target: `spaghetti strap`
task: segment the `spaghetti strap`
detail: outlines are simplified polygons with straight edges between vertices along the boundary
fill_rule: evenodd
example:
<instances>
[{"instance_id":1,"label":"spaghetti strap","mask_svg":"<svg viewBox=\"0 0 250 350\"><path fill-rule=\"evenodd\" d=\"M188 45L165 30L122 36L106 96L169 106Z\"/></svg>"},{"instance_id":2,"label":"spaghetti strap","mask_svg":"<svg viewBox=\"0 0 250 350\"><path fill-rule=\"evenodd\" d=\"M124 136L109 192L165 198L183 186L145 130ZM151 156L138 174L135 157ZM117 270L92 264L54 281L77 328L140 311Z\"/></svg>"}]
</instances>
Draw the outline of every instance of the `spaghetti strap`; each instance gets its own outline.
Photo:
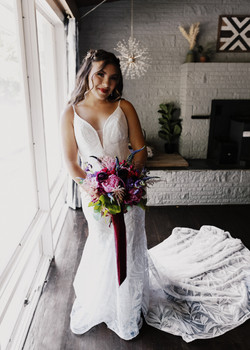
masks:
<instances>
[{"instance_id":1,"label":"spaghetti strap","mask_svg":"<svg viewBox=\"0 0 250 350\"><path fill-rule=\"evenodd\" d=\"M75 115L75 106L73 104L72 107Z\"/></svg>"}]
</instances>

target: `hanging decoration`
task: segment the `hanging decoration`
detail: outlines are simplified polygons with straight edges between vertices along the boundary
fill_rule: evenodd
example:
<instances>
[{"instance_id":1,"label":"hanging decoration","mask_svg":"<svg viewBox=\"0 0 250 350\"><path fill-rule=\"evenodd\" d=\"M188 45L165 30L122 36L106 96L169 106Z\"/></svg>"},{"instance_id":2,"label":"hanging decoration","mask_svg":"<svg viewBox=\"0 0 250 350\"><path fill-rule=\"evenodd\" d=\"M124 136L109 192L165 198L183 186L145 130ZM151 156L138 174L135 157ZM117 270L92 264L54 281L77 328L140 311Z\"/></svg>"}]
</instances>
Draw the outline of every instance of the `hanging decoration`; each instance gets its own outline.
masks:
<instances>
[{"instance_id":1,"label":"hanging decoration","mask_svg":"<svg viewBox=\"0 0 250 350\"><path fill-rule=\"evenodd\" d=\"M149 52L147 47L142 46L140 42L134 38L133 33L133 0L131 0L131 33L130 37L128 41L124 40L118 42L115 49L120 55L117 57L120 59L121 69L125 78L132 79L139 78L145 74L150 64Z\"/></svg>"}]
</instances>

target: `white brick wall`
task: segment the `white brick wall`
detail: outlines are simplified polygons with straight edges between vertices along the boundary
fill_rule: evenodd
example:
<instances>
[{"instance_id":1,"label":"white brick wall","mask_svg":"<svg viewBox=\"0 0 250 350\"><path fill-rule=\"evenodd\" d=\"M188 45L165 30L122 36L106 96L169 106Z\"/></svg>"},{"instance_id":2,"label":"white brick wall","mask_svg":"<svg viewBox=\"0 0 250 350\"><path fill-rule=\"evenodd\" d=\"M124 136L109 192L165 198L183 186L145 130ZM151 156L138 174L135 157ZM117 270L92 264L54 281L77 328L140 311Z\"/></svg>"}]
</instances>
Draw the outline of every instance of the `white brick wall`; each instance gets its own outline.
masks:
<instances>
[{"instance_id":1,"label":"white brick wall","mask_svg":"<svg viewBox=\"0 0 250 350\"><path fill-rule=\"evenodd\" d=\"M211 99L250 99L250 63L187 63L181 66L180 102L181 106L181 116L183 120L183 130L180 141L180 148L179 150L183 157L191 159L207 159L207 152L210 120L206 119L191 119L191 115L209 115L211 111Z\"/></svg>"},{"instance_id":2,"label":"white brick wall","mask_svg":"<svg viewBox=\"0 0 250 350\"><path fill-rule=\"evenodd\" d=\"M124 80L124 97L133 103L138 113L142 126L146 130L147 142L155 146L159 151L163 151L164 141L158 138L159 123L157 111L160 103L170 101L182 102L183 97L180 93L182 87L181 72L188 48L188 44L179 31L178 26L188 27L193 23L200 21L199 44L203 45L209 42L217 40L218 18L220 14L249 14L249 0L134 0L134 36L149 48L152 64L146 75L140 79L134 80ZM148 205L164 205L244 203L250 203L249 185L250 179L249 171L241 170L216 171L182 170L168 170L156 172L162 179L148 191ZM80 33L80 54L81 60L90 48L96 49L101 48L115 53L114 48L119 40L130 38L130 0L120 0L116 2L105 3L83 19L79 25ZM240 98L235 93L235 87L238 83L228 88L225 75L221 81L216 74L207 75L203 72L196 72L195 77L196 84L214 84L216 89L200 92L199 98L230 98L228 94L234 98ZM192 142L189 129L185 130L185 146L190 156L198 146L199 152L197 156L202 157L206 154L207 142L203 143L208 134L208 120L196 120L191 129L197 129L195 142ZM228 73L232 78L236 71L241 68L240 62L250 62L250 53L219 53L213 58L217 62L231 62L227 67ZM199 113L206 114L210 112L210 107L204 107L202 102L195 105L187 106L185 112L188 117L185 121L185 127L189 128L190 115ZM245 98L249 97L249 76L239 81L241 93L248 94ZM217 88L218 84L227 88L227 95ZM93 7L82 9L82 15ZM190 90L190 97L195 98L194 93ZM214 68L219 67L213 62ZM207 69L205 64L201 68Z\"/></svg>"},{"instance_id":3,"label":"white brick wall","mask_svg":"<svg viewBox=\"0 0 250 350\"><path fill-rule=\"evenodd\" d=\"M217 41L218 17L222 14L249 14L249 0L147 0L134 0L134 36L149 48L152 59L152 64L145 77L134 81L124 80L124 97L133 103L138 113L143 127L146 131L148 142L156 146L159 150L163 150L164 141L158 138L158 107L160 103L168 101L180 102L180 71L188 49L188 44L179 31L178 26L188 27L197 21L201 22L199 38L199 43L203 45L211 41ZM80 30L80 56L83 57L89 48L102 48L114 52L114 48L119 40L128 38L130 34L130 0L120 0L116 2L105 3L90 14L83 18L79 26ZM215 56L216 62L250 62L250 53L220 53ZM86 13L92 7L82 9L82 14ZM197 77L198 81L202 82L202 77ZM236 66L231 66L233 70L237 69ZM243 81L247 86L247 78Z\"/></svg>"},{"instance_id":4,"label":"white brick wall","mask_svg":"<svg viewBox=\"0 0 250 350\"><path fill-rule=\"evenodd\" d=\"M236 204L250 204L250 170L167 170L155 170L150 172L150 176L158 176L159 178L154 185L148 188L147 193L147 205L151 206L168 205L199 205Z\"/></svg>"}]
</instances>

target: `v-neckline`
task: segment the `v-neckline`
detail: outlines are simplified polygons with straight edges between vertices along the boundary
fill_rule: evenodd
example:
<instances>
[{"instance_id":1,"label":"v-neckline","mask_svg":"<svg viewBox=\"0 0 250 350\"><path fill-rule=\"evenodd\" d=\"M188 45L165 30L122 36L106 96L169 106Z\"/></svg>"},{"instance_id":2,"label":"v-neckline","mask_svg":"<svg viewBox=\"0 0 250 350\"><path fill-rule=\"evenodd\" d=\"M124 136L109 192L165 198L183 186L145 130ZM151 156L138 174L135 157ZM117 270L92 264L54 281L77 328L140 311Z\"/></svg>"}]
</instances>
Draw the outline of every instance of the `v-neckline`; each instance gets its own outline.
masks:
<instances>
[{"instance_id":1,"label":"v-neckline","mask_svg":"<svg viewBox=\"0 0 250 350\"><path fill-rule=\"evenodd\" d=\"M86 120L80 117L74 107L74 114L82 121L89 126L90 126L91 129L94 130L95 134L96 134L100 144L103 150L104 148L104 133L105 127L107 123L114 114L118 109L119 107L120 109L120 104L118 103L117 107L115 109L108 117L105 121L102 129L99 129L98 131ZM101 131L103 136L102 141L102 143L98 132L99 131Z\"/></svg>"}]
</instances>

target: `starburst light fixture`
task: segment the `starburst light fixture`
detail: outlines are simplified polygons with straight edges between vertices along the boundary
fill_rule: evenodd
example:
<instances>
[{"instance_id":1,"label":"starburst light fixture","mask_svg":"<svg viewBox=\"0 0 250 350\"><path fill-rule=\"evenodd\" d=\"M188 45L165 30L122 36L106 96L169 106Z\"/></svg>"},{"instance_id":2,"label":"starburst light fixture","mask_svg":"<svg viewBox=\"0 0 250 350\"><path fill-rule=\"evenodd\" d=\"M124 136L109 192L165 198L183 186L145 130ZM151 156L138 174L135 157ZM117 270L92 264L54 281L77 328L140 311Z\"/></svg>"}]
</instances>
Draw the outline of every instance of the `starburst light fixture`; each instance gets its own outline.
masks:
<instances>
[{"instance_id":1,"label":"starburst light fixture","mask_svg":"<svg viewBox=\"0 0 250 350\"><path fill-rule=\"evenodd\" d=\"M131 0L131 33L130 37L127 42L124 40L118 42L115 49L120 55L117 57L120 59L121 69L125 78L132 79L139 78L145 74L147 70L150 65L150 59L148 53L148 48L142 46L140 42L133 37L133 0Z\"/></svg>"}]
</instances>

